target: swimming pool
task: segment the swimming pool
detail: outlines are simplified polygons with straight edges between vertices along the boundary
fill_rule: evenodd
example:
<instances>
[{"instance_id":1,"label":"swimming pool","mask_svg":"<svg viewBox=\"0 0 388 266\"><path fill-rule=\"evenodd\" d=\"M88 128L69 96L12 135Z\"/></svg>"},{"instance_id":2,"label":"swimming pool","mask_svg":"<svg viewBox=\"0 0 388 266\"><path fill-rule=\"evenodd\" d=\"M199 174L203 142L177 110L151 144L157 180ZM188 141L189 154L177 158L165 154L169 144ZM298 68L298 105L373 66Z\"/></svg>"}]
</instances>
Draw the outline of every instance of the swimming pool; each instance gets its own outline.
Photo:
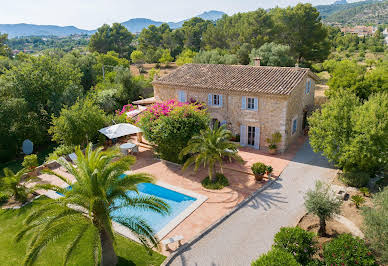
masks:
<instances>
[{"instance_id":1,"label":"swimming pool","mask_svg":"<svg viewBox=\"0 0 388 266\"><path fill-rule=\"evenodd\" d=\"M155 196L165 201L170 207L170 213L167 215L162 215L158 213L148 210L142 210L136 209L129 207L121 208L111 212L111 216L121 217L138 216L144 219L151 227L157 233L169 223L197 200L196 198L168 189L164 187L149 183L142 183L137 185L139 192L139 196ZM117 199L114 203L116 206L124 202L122 199ZM128 191L127 194L129 196L135 196L136 192L132 191Z\"/></svg>"}]
</instances>

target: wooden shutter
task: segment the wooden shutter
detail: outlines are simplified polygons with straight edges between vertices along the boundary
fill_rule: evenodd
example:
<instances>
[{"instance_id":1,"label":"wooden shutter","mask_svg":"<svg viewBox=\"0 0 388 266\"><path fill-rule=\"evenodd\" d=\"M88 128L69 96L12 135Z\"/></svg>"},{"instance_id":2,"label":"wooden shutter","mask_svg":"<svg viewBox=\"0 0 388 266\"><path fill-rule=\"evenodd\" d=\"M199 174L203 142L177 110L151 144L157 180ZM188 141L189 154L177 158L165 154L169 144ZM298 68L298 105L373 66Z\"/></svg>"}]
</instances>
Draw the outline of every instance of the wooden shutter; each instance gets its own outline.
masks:
<instances>
[{"instance_id":1,"label":"wooden shutter","mask_svg":"<svg viewBox=\"0 0 388 266\"><path fill-rule=\"evenodd\" d=\"M242 96L241 109L244 110L246 109L246 96Z\"/></svg>"},{"instance_id":2,"label":"wooden shutter","mask_svg":"<svg viewBox=\"0 0 388 266\"><path fill-rule=\"evenodd\" d=\"M254 98L254 111L258 111L258 98Z\"/></svg>"},{"instance_id":3,"label":"wooden shutter","mask_svg":"<svg viewBox=\"0 0 388 266\"><path fill-rule=\"evenodd\" d=\"M245 146L247 142L246 140L247 138L246 126L245 125L241 125L240 128L240 144L241 146Z\"/></svg>"},{"instance_id":4,"label":"wooden shutter","mask_svg":"<svg viewBox=\"0 0 388 266\"><path fill-rule=\"evenodd\" d=\"M208 94L208 106L212 106L212 94Z\"/></svg>"},{"instance_id":5,"label":"wooden shutter","mask_svg":"<svg viewBox=\"0 0 388 266\"><path fill-rule=\"evenodd\" d=\"M255 149L259 149L260 145L260 127L255 127L255 139L254 143L255 143L254 147Z\"/></svg>"},{"instance_id":6,"label":"wooden shutter","mask_svg":"<svg viewBox=\"0 0 388 266\"><path fill-rule=\"evenodd\" d=\"M222 108L223 104L223 95L219 95L219 106L221 106Z\"/></svg>"}]
</instances>

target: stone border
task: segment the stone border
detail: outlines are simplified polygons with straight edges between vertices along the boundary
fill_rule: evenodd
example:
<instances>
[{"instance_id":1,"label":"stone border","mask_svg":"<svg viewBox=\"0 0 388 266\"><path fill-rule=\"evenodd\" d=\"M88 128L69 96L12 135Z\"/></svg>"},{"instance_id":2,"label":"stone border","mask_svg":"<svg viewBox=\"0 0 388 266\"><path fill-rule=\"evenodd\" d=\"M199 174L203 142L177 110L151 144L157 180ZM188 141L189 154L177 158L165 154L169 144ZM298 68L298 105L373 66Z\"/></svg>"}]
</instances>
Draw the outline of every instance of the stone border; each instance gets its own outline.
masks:
<instances>
[{"instance_id":1,"label":"stone border","mask_svg":"<svg viewBox=\"0 0 388 266\"><path fill-rule=\"evenodd\" d=\"M274 183L277 179L278 178L274 179L271 179L265 184L260 188L254 192L248 197L238 204L229 212L219 219L214 223L203 230L200 234L190 241L186 243L176 250L169 255L161 265L161 266L165 266L170 265L171 262L177 257L192 246L193 245L217 227L233 214L243 207L250 201L260 193L265 190Z\"/></svg>"}]
</instances>

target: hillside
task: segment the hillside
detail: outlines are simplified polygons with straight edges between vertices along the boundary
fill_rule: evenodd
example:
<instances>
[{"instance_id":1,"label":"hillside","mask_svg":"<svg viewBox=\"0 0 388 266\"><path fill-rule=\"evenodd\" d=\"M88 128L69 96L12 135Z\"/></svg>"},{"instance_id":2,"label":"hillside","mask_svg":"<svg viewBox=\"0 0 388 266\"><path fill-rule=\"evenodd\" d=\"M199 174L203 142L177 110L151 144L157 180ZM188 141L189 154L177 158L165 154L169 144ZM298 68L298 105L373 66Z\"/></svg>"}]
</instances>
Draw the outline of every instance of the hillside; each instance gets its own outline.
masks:
<instances>
[{"instance_id":1,"label":"hillside","mask_svg":"<svg viewBox=\"0 0 388 266\"><path fill-rule=\"evenodd\" d=\"M373 0L368 0L366 1L357 2L351 3L346 3L345 1L337 2L331 5L322 5L316 6L322 17L323 21L329 24L340 24L344 25L351 24L355 24L359 25L366 24L384 24L388 23L388 0L381 1Z\"/></svg>"},{"instance_id":2,"label":"hillside","mask_svg":"<svg viewBox=\"0 0 388 266\"><path fill-rule=\"evenodd\" d=\"M72 26L64 26L66 27L51 25L43 25L27 24L24 23L20 24L0 24L0 33L7 33L10 38L26 36L54 36L63 37L78 34L92 34L97 30L88 30L80 29L76 27ZM159 26L164 23L168 23L172 29L181 27L186 20L188 19L177 22L167 22L155 21L150 19L142 18L135 18L122 23L130 32L135 33L141 32L143 28L147 28L148 26L153 25ZM197 16L202 18L206 20L216 20L222 17L226 13L218 11L209 11L201 14Z\"/></svg>"},{"instance_id":3,"label":"hillside","mask_svg":"<svg viewBox=\"0 0 388 266\"><path fill-rule=\"evenodd\" d=\"M61 37L78 34L90 34L94 32L94 31L83 30L73 26L64 26L66 27L51 25L44 25L26 24L22 23L20 24L0 24L0 33L7 33L10 39L11 38L22 36L56 36Z\"/></svg>"},{"instance_id":4,"label":"hillside","mask_svg":"<svg viewBox=\"0 0 388 266\"><path fill-rule=\"evenodd\" d=\"M141 32L143 28L146 28L151 25L159 26L164 23L166 23L173 29L180 28L187 19L177 22L167 22L155 21L150 19L142 18L134 18L136 19L131 19L125 22L120 23L125 26L130 32L137 33ZM216 11L212 10L214 11L208 11L196 16L206 20L212 20L214 21L220 19L225 13L220 11Z\"/></svg>"}]
</instances>

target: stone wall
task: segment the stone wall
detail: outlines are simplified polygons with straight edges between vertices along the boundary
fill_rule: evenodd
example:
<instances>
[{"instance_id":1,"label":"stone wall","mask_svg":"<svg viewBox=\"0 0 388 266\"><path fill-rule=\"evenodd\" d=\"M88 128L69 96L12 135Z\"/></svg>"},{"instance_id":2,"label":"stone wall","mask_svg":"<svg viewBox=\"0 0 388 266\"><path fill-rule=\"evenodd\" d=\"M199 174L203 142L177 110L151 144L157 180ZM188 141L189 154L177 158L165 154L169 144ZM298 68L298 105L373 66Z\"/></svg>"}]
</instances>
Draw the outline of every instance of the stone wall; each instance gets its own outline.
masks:
<instances>
[{"instance_id":1,"label":"stone wall","mask_svg":"<svg viewBox=\"0 0 388 266\"><path fill-rule=\"evenodd\" d=\"M314 103L315 85L315 80L307 76L303 80L293 91L290 96L290 100L289 100L287 108L286 129L286 147L290 144L295 141L295 139L303 133L302 124L303 126L303 121L304 111L311 111L313 107ZM297 129L296 133L292 135L292 122L295 117L298 117ZM312 83L310 93L306 95L305 92L307 79L310 79Z\"/></svg>"},{"instance_id":2,"label":"stone wall","mask_svg":"<svg viewBox=\"0 0 388 266\"><path fill-rule=\"evenodd\" d=\"M182 90L186 92L187 100L194 99L200 102L207 103L209 93L218 94L223 95L223 103L222 107L217 107L209 106L208 109L211 117L216 119L221 122L226 121L229 129L235 134L240 134L240 125L252 126L260 128L260 149L266 150L268 145L266 141L272 134L278 131L283 135L282 142L279 146L280 151L285 150L286 146L285 123L286 119L287 103L288 96L260 94L245 94L230 92L226 95L224 91L218 91L202 89L195 89L191 88L186 90L182 88L156 84L154 84L154 95L157 101L165 101L173 98L178 100L178 91ZM242 96L253 97L258 97L258 111L248 110L242 110Z\"/></svg>"}]
</instances>

